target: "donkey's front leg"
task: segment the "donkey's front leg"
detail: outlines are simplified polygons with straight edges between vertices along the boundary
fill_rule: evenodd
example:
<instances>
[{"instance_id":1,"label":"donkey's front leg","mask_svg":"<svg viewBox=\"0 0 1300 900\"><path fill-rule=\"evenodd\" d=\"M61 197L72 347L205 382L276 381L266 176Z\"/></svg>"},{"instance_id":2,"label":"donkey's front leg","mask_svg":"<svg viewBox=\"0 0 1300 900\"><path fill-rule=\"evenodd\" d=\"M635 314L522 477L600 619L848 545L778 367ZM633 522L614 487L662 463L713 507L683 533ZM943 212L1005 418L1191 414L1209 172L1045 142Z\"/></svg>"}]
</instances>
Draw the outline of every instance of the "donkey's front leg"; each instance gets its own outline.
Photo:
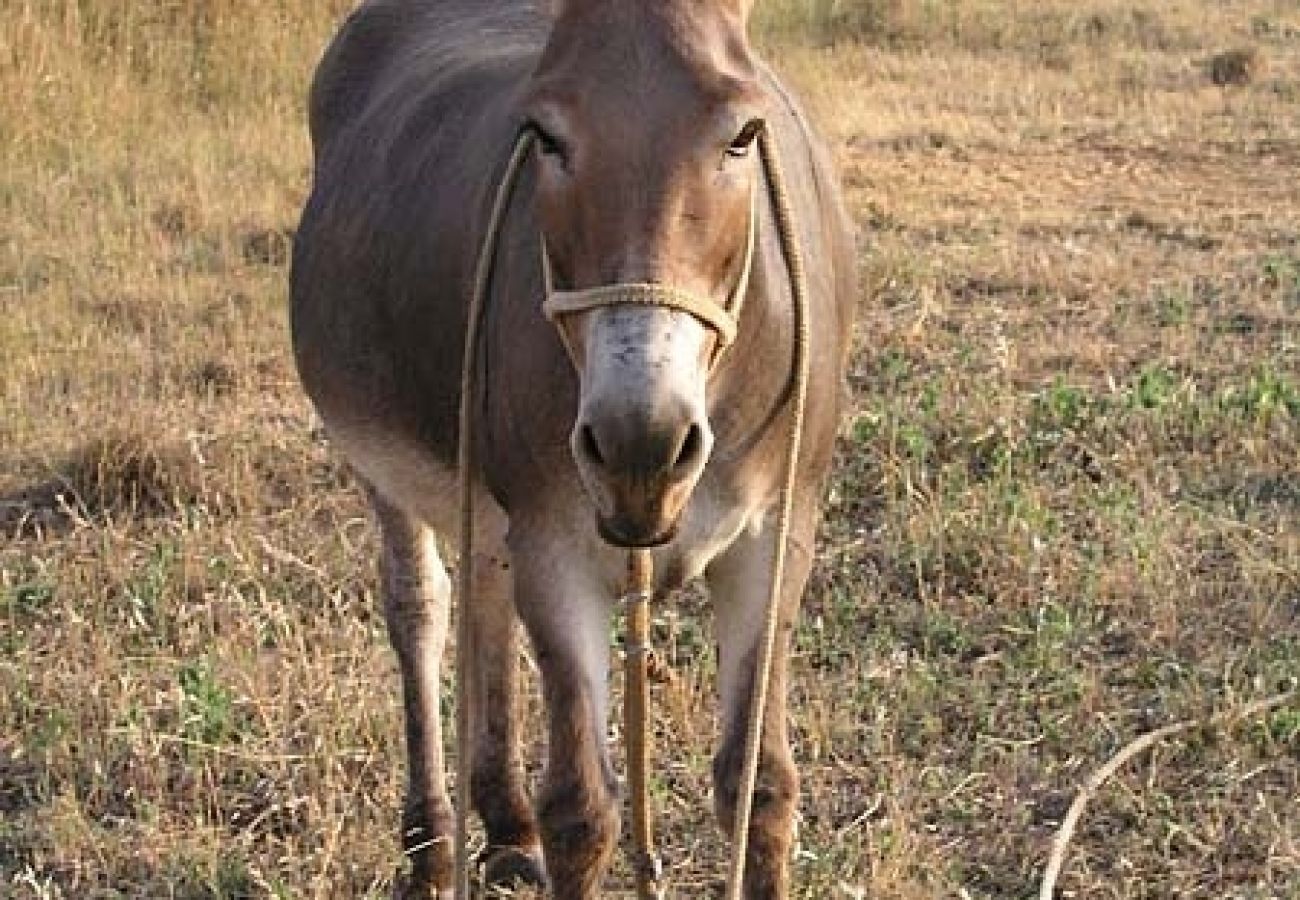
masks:
<instances>
[{"instance_id":1,"label":"donkey's front leg","mask_svg":"<svg viewBox=\"0 0 1300 900\"><path fill-rule=\"evenodd\" d=\"M595 579L588 574L588 561L572 559L573 551L557 542L511 533L511 546L513 554L517 609L527 628L541 672L548 717L548 758L538 807L546 869L555 900L592 900L600 895L600 883L618 838L619 826L616 785L606 750L610 599L603 597Z\"/></svg>"},{"instance_id":2,"label":"donkey's front leg","mask_svg":"<svg viewBox=\"0 0 1300 900\"><path fill-rule=\"evenodd\" d=\"M462 609L470 618L471 659L473 740L471 794L486 831L487 847L482 857L484 884L490 887L518 882L540 886L544 881L540 848L534 812L527 798L520 746L518 696L518 630L512 595L512 578L504 541L505 521L489 511L483 517L492 520L476 542L485 549L474 556L472 598Z\"/></svg>"},{"instance_id":3,"label":"donkey's front leg","mask_svg":"<svg viewBox=\"0 0 1300 900\"><path fill-rule=\"evenodd\" d=\"M439 701L440 661L446 636L451 590L450 581L436 551L433 531L372 490L371 499L382 534L382 571L385 621L401 669L408 759L408 787L402 823L402 847L413 865L409 878L398 885L394 896L402 900L451 897L453 882L453 816L445 785Z\"/></svg>"},{"instance_id":4,"label":"donkey's front leg","mask_svg":"<svg viewBox=\"0 0 1300 900\"><path fill-rule=\"evenodd\" d=\"M714 761L715 806L719 822L730 838L733 832L743 768L754 683L767 616L771 565L777 538L774 526L755 533L746 533L708 568L707 578L716 613L719 639L719 692L721 696L722 743ZM780 618L769 679L758 772L752 804L745 869L744 896L749 900L773 900L786 897L789 889L789 863L798 790L798 776L789 747L786 706L786 676L791 629L810 569L813 528L811 517L804 516L801 529L794 529L786 556Z\"/></svg>"}]
</instances>

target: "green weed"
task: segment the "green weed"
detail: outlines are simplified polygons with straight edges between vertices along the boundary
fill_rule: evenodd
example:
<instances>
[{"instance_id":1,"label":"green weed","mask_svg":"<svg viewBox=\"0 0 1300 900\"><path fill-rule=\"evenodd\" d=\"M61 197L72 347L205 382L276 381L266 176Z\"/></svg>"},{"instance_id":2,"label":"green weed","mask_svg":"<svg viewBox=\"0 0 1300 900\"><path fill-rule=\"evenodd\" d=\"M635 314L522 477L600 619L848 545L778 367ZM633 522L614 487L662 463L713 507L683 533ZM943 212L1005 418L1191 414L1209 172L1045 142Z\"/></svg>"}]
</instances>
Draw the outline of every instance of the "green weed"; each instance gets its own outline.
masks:
<instances>
[{"instance_id":1,"label":"green weed","mask_svg":"<svg viewBox=\"0 0 1300 900\"><path fill-rule=\"evenodd\" d=\"M181 732L185 738L205 744L218 746L237 739L243 727L237 712L234 699L228 689L218 681L207 661L196 661L182 666L177 675L182 699L180 712Z\"/></svg>"}]
</instances>

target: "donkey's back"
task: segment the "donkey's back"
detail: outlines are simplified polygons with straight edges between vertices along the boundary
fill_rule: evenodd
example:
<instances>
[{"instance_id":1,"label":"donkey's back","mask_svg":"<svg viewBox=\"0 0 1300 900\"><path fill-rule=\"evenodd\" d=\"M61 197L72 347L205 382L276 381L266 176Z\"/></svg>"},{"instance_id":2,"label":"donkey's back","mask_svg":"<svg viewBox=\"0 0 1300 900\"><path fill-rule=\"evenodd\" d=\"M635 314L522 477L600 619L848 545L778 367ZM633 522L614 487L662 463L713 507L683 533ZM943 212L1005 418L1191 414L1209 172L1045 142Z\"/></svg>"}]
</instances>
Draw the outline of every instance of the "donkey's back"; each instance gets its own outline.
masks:
<instances>
[{"instance_id":1,"label":"donkey's back","mask_svg":"<svg viewBox=\"0 0 1300 900\"><path fill-rule=\"evenodd\" d=\"M323 58L310 92L310 128L314 153L314 184L297 235L291 291L295 347L304 384L345 449L351 431L390 432L393 441L417 444L449 463L454 457L455 411L469 279L489 195L517 128L518 96L546 38L547 24L531 3L469 0L380 0L365 4L350 17Z\"/></svg>"}]
</instances>

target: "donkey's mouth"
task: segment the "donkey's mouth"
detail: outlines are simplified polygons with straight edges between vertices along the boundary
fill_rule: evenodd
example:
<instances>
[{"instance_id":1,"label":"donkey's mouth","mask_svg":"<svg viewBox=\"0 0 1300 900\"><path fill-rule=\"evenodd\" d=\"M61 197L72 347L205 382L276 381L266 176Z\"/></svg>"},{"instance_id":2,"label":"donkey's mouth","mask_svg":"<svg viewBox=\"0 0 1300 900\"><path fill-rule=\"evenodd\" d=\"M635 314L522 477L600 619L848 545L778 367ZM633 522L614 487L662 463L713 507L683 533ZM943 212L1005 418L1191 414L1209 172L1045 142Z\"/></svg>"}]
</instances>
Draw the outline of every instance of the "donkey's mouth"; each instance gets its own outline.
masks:
<instances>
[{"instance_id":1,"label":"donkey's mouth","mask_svg":"<svg viewBox=\"0 0 1300 900\"><path fill-rule=\"evenodd\" d=\"M627 549L656 547L666 544L675 539L679 524L675 521L665 526L661 522L647 523L637 522L624 515L617 515L608 518L598 514L596 518L597 530L602 539L614 546Z\"/></svg>"}]
</instances>

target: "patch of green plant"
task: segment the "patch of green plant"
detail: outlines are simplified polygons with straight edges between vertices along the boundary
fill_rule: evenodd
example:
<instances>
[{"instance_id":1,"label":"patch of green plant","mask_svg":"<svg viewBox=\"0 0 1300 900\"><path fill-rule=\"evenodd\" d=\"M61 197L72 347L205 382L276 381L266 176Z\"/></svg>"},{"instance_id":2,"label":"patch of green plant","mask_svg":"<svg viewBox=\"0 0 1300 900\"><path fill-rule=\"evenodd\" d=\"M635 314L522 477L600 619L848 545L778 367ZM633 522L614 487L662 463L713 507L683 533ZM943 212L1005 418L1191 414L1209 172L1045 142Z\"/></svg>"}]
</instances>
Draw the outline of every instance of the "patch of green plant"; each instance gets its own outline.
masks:
<instances>
[{"instance_id":1,"label":"patch of green plant","mask_svg":"<svg viewBox=\"0 0 1300 900\"><path fill-rule=\"evenodd\" d=\"M922 649L925 656L958 656L967 652L972 645L972 639L966 622L942 609L938 609L927 612L923 618Z\"/></svg>"},{"instance_id":2,"label":"patch of green plant","mask_svg":"<svg viewBox=\"0 0 1300 900\"><path fill-rule=\"evenodd\" d=\"M245 859L232 854L220 854L210 860L188 859L176 861L176 870L171 876L173 896L181 900L250 900L265 895L260 892Z\"/></svg>"},{"instance_id":3,"label":"patch of green plant","mask_svg":"<svg viewBox=\"0 0 1300 900\"><path fill-rule=\"evenodd\" d=\"M1262 264L1262 273L1265 286L1271 289L1280 289L1300 293L1300 257L1294 257L1282 255L1274 255L1265 258Z\"/></svg>"},{"instance_id":4,"label":"patch of green plant","mask_svg":"<svg viewBox=\"0 0 1300 900\"><path fill-rule=\"evenodd\" d=\"M1058 375L1049 386L1031 397L1028 418L1028 432L1025 445L1019 448L1017 454L1030 464L1036 466L1042 465L1051 453L1071 436L1086 431L1092 426L1094 419L1106 410L1106 402L1092 396L1086 389L1071 385Z\"/></svg>"},{"instance_id":5,"label":"patch of green plant","mask_svg":"<svg viewBox=\"0 0 1300 900\"><path fill-rule=\"evenodd\" d=\"M29 747L37 751L46 751L58 745L73 728L73 719L66 710L46 707L39 710L34 726L28 729Z\"/></svg>"},{"instance_id":6,"label":"patch of green plant","mask_svg":"<svg viewBox=\"0 0 1300 900\"><path fill-rule=\"evenodd\" d=\"M1072 671L1074 648L1086 642L1086 630L1080 627L1075 610L1064 604L1049 599L1030 609L1026 609L1005 624L1003 630L1010 644L1008 657L1016 671L1039 685L1047 681L1059 681ZM1065 679L1073 684L1072 677Z\"/></svg>"},{"instance_id":7,"label":"patch of green plant","mask_svg":"<svg viewBox=\"0 0 1300 900\"><path fill-rule=\"evenodd\" d=\"M1076 633L1077 624L1075 612L1066 605L1049 601L1040 605L1034 614L1035 632L1039 642L1048 647L1057 648L1066 646Z\"/></svg>"},{"instance_id":8,"label":"patch of green plant","mask_svg":"<svg viewBox=\"0 0 1300 900\"><path fill-rule=\"evenodd\" d=\"M1300 704L1277 709L1257 726L1262 732L1267 744L1271 745L1271 749L1290 746L1300 749Z\"/></svg>"},{"instance_id":9,"label":"patch of green plant","mask_svg":"<svg viewBox=\"0 0 1300 900\"><path fill-rule=\"evenodd\" d=\"M903 350L896 348L890 348L881 355L878 362L881 377L886 382L897 386L911 377L915 369L915 364Z\"/></svg>"},{"instance_id":10,"label":"patch of green plant","mask_svg":"<svg viewBox=\"0 0 1300 900\"><path fill-rule=\"evenodd\" d=\"M808 659L809 665L815 668L838 670L845 664L851 664L857 654L866 649L860 645L862 639L860 599L850 586L838 580L829 583L827 592L815 608L811 608L796 621L795 650Z\"/></svg>"},{"instance_id":11,"label":"patch of green plant","mask_svg":"<svg viewBox=\"0 0 1300 900\"><path fill-rule=\"evenodd\" d=\"M176 544L170 541L165 541L156 545L142 567L125 587L124 594L126 605L125 613L130 631L138 635L155 635L160 628L163 602L180 554Z\"/></svg>"},{"instance_id":12,"label":"patch of green plant","mask_svg":"<svg viewBox=\"0 0 1300 900\"><path fill-rule=\"evenodd\" d=\"M934 448L934 443L924 427L910 422L902 422L897 426L896 434L898 445L916 464L923 465L927 462Z\"/></svg>"},{"instance_id":13,"label":"patch of green plant","mask_svg":"<svg viewBox=\"0 0 1300 900\"><path fill-rule=\"evenodd\" d=\"M223 745L235 739L241 728L233 697L229 690L221 684L205 660L182 665L177 676L182 695L181 732L185 738L210 745Z\"/></svg>"},{"instance_id":14,"label":"patch of green plant","mask_svg":"<svg viewBox=\"0 0 1300 900\"><path fill-rule=\"evenodd\" d=\"M38 578L30 580L25 580L4 589L0 596L0 605L6 615L28 617L37 615L51 603L55 596L55 586L52 581Z\"/></svg>"},{"instance_id":15,"label":"patch of green plant","mask_svg":"<svg viewBox=\"0 0 1300 900\"><path fill-rule=\"evenodd\" d=\"M1171 327L1185 325L1189 321L1192 304L1187 294L1173 291L1167 291L1161 293L1155 300L1157 322L1164 327Z\"/></svg>"},{"instance_id":16,"label":"patch of green plant","mask_svg":"<svg viewBox=\"0 0 1300 900\"><path fill-rule=\"evenodd\" d=\"M1179 385L1179 378L1164 366L1157 364L1150 364L1139 371L1129 390L1129 401L1131 406L1146 410L1158 410L1173 400Z\"/></svg>"},{"instance_id":17,"label":"patch of green plant","mask_svg":"<svg viewBox=\"0 0 1300 900\"><path fill-rule=\"evenodd\" d=\"M36 614L53 600L55 595L53 584L42 582L29 582L16 586L13 590L12 595L14 605L19 612L30 615Z\"/></svg>"},{"instance_id":18,"label":"patch of green plant","mask_svg":"<svg viewBox=\"0 0 1300 900\"><path fill-rule=\"evenodd\" d=\"M1041 422L1045 422L1059 428L1076 429L1085 424L1089 415L1095 404L1084 389L1068 385L1058 375L1049 388L1034 397L1034 411Z\"/></svg>"},{"instance_id":19,"label":"patch of green plant","mask_svg":"<svg viewBox=\"0 0 1300 900\"><path fill-rule=\"evenodd\" d=\"M883 418L881 414L873 412L863 412L854 418L851 429L851 438L854 443L860 445L869 445L877 439L882 430Z\"/></svg>"},{"instance_id":20,"label":"patch of green plant","mask_svg":"<svg viewBox=\"0 0 1300 900\"><path fill-rule=\"evenodd\" d=\"M1250 421L1266 421L1278 415L1284 415L1300 420L1300 383L1292 376L1265 365L1251 375L1244 385L1225 387L1219 396L1219 404L1222 409Z\"/></svg>"}]
</instances>

